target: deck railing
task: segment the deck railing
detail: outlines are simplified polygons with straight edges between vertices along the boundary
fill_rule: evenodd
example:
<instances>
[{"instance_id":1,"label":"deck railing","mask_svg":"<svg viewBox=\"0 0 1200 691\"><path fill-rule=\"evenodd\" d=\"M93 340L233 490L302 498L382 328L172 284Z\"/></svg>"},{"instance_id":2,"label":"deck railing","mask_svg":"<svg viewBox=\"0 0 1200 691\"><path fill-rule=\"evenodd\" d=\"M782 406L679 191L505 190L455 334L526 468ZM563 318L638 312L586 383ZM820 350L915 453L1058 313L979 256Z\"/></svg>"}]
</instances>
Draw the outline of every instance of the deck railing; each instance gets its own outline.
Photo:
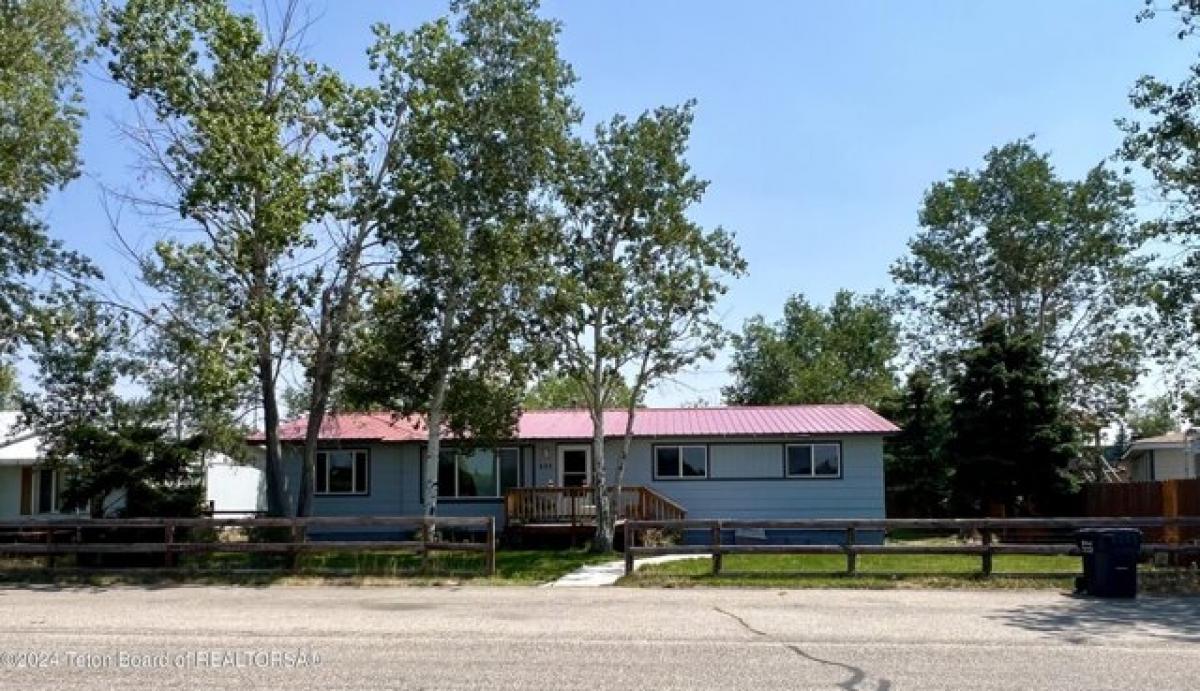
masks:
<instances>
[{"instance_id":1,"label":"deck railing","mask_svg":"<svg viewBox=\"0 0 1200 691\"><path fill-rule=\"evenodd\" d=\"M596 511L591 487L522 487L510 489L506 495L507 522L512 525L551 524L576 526L594 524ZM642 486L625 486L613 499L614 511L618 520L680 520L686 517L686 510L679 504L652 489Z\"/></svg>"}]
</instances>

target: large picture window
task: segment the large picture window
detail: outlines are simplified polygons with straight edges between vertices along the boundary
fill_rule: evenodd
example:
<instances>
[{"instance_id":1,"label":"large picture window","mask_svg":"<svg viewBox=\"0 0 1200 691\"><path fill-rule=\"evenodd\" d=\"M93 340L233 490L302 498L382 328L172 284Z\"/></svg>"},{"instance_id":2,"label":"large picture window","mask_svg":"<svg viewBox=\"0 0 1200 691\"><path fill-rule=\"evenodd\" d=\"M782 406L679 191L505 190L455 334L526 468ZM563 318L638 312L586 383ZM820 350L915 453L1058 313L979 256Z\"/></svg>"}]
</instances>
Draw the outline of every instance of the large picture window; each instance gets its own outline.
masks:
<instances>
[{"instance_id":1,"label":"large picture window","mask_svg":"<svg viewBox=\"0 0 1200 691\"><path fill-rule=\"evenodd\" d=\"M689 445L654 446L655 464L655 479L676 479L703 478L707 477L708 455L708 450L706 446Z\"/></svg>"},{"instance_id":2,"label":"large picture window","mask_svg":"<svg viewBox=\"0 0 1200 691\"><path fill-rule=\"evenodd\" d=\"M369 454L364 450L326 450L317 452L315 474L315 484L314 495L364 495L369 493L369 481L370 469Z\"/></svg>"},{"instance_id":3,"label":"large picture window","mask_svg":"<svg viewBox=\"0 0 1200 691\"><path fill-rule=\"evenodd\" d=\"M60 480L60 474L52 468L42 468L37 470L37 501L35 509L35 513L57 513L59 509L59 498L61 493Z\"/></svg>"},{"instance_id":4,"label":"large picture window","mask_svg":"<svg viewBox=\"0 0 1200 691\"><path fill-rule=\"evenodd\" d=\"M831 443L786 445L786 475L790 478L836 478L841 476L841 468L840 445Z\"/></svg>"},{"instance_id":5,"label":"large picture window","mask_svg":"<svg viewBox=\"0 0 1200 691\"><path fill-rule=\"evenodd\" d=\"M494 450L476 450L468 455L452 449L442 451L439 458L438 477L438 497L443 498L500 498L510 489L520 485L520 450L516 448L502 448Z\"/></svg>"}]
</instances>

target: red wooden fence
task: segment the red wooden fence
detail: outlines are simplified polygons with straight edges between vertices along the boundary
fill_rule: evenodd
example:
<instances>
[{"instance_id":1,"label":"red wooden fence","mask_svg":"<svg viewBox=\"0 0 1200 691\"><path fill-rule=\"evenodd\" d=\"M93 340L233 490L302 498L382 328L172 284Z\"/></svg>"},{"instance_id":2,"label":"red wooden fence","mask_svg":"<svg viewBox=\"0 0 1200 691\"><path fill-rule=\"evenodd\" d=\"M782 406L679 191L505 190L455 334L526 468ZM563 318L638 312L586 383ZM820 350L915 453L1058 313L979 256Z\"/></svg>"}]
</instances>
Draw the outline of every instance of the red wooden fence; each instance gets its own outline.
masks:
<instances>
[{"instance_id":1,"label":"red wooden fence","mask_svg":"<svg viewBox=\"0 0 1200 691\"><path fill-rule=\"evenodd\" d=\"M1084 506L1086 515L1090 517L1159 517L1200 516L1200 479L1115 483L1092 483L1084 486ZM1147 540L1153 542L1174 542L1200 540L1200 527L1170 527L1166 528L1149 528L1145 530Z\"/></svg>"}]
</instances>

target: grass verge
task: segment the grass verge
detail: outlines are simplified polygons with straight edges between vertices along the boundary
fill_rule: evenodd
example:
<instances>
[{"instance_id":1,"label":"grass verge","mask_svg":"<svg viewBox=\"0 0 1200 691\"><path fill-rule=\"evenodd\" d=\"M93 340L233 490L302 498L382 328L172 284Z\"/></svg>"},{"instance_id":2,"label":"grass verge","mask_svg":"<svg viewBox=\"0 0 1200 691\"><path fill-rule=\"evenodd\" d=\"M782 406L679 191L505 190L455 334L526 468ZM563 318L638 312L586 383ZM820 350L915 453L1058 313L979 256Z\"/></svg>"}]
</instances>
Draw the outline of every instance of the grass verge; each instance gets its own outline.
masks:
<instances>
[{"instance_id":1,"label":"grass verge","mask_svg":"<svg viewBox=\"0 0 1200 691\"><path fill-rule=\"evenodd\" d=\"M585 565L616 560L618 556L593 554L584 550L498 550L496 554L496 575L483 576L483 555L442 553L431 555L427 561L410 552L387 552L302 554L295 569L285 569L280 559L255 555L225 554L185 559L177 569L146 568L132 569L75 569L68 559L60 559L53 570L31 560L0 560L0 585L110 586L115 585L345 585L534 585L554 580Z\"/></svg>"},{"instance_id":2,"label":"grass verge","mask_svg":"<svg viewBox=\"0 0 1200 691\"><path fill-rule=\"evenodd\" d=\"M713 576L709 559L686 560L644 566L632 576L621 579L620 585L639 587L692 587L696 586L818 588L1071 588L1080 569L1080 560L1074 557L1052 556L998 555L994 557L994 574L988 579L979 574L980 558L966 555L861 555L858 560L858 574L845 574L845 557L834 555L728 555L724 558L722 575Z\"/></svg>"}]
</instances>

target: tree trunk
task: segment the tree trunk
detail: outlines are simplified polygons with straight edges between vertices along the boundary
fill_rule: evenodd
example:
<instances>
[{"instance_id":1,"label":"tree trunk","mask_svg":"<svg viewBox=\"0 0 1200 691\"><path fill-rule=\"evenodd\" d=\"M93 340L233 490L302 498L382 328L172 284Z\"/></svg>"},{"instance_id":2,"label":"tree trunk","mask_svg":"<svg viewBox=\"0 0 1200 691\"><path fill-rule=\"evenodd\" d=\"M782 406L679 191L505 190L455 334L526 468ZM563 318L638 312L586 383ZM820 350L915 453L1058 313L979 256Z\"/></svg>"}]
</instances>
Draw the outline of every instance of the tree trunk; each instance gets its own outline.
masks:
<instances>
[{"instance_id":1,"label":"tree trunk","mask_svg":"<svg viewBox=\"0 0 1200 691\"><path fill-rule=\"evenodd\" d=\"M447 375L442 374L435 383L433 394L427 420L428 425L424 480L422 496L425 516L432 517L436 515L437 501L439 494L440 435L447 383Z\"/></svg>"},{"instance_id":2,"label":"tree trunk","mask_svg":"<svg viewBox=\"0 0 1200 691\"><path fill-rule=\"evenodd\" d=\"M271 517L283 517L286 513L282 482L282 450L279 434L279 414L274 373L274 359L270 348L268 336L260 335L258 350L258 368L264 417L265 451L264 471L266 478L267 510Z\"/></svg>"},{"instance_id":3,"label":"tree trunk","mask_svg":"<svg viewBox=\"0 0 1200 691\"><path fill-rule=\"evenodd\" d=\"M603 408L601 404L598 416L593 410L592 470L593 499L596 509L596 530L592 548L595 553L612 552L615 530L615 517L612 511L605 457L605 430L603 418Z\"/></svg>"},{"instance_id":4,"label":"tree trunk","mask_svg":"<svg viewBox=\"0 0 1200 691\"><path fill-rule=\"evenodd\" d=\"M315 354L310 375L311 389L301 474L301 491L298 501L296 515L302 517L310 515L316 454L320 439L320 433L329 405L329 400L341 354L341 344L350 320L360 274L363 249L370 236L370 226L359 225L349 244L344 250L339 268L344 281L343 285L331 284L323 291Z\"/></svg>"}]
</instances>

